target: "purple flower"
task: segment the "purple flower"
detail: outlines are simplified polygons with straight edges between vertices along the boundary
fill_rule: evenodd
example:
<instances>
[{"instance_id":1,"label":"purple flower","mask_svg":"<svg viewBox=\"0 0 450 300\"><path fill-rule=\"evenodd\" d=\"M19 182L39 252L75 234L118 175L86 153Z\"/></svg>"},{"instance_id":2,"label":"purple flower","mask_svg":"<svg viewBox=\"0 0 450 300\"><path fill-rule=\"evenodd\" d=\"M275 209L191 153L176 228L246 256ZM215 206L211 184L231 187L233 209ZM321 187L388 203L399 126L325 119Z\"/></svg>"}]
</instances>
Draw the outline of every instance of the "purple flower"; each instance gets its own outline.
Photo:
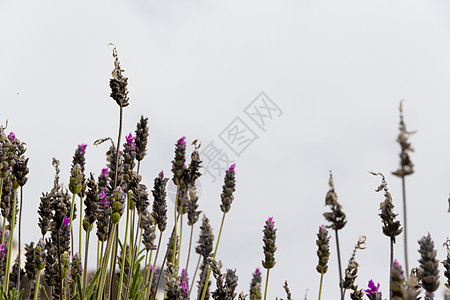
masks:
<instances>
[{"instance_id":1,"label":"purple flower","mask_svg":"<svg viewBox=\"0 0 450 300\"><path fill-rule=\"evenodd\" d=\"M256 274L260 274L261 273L259 269L260 268L257 268L254 273Z\"/></svg>"},{"instance_id":2,"label":"purple flower","mask_svg":"<svg viewBox=\"0 0 450 300\"><path fill-rule=\"evenodd\" d=\"M176 146L179 147L180 147L185 149L186 147L186 142L185 139L187 138L183 136L183 137L178 140Z\"/></svg>"},{"instance_id":3,"label":"purple flower","mask_svg":"<svg viewBox=\"0 0 450 300\"><path fill-rule=\"evenodd\" d=\"M71 218L65 217L63 221L62 227L63 226L69 226L70 220L70 219Z\"/></svg>"},{"instance_id":4,"label":"purple flower","mask_svg":"<svg viewBox=\"0 0 450 300\"><path fill-rule=\"evenodd\" d=\"M5 259L6 255L6 246L3 244L1 244L0 247L0 261L3 261Z\"/></svg>"},{"instance_id":5,"label":"purple flower","mask_svg":"<svg viewBox=\"0 0 450 300\"><path fill-rule=\"evenodd\" d=\"M101 172L101 176L104 177L108 177L109 169L107 168L103 168Z\"/></svg>"},{"instance_id":6,"label":"purple flower","mask_svg":"<svg viewBox=\"0 0 450 300\"><path fill-rule=\"evenodd\" d=\"M78 149L77 149L80 154L83 155L84 155L86 150L87 146L86 144L80 144L79 146L78 144Z\"/></svg>"},{"instance_id":7,"label":"purple flower","mask_svg":"<svg viewBox=\"0 0 450 300\"><path fill-rule=\"evenodd\" d=\"M370 300L382 300L382 295L380 291L379 290L380 286L379 282L376 287L375 284L373 280L370 280L368 284L368 286L369 288L365 290L366 294Z\"/></svg>"},{"instance_id":8,"label":"purple flower","mask_svg":"<svg viewBox=\"0 0 450 300\"><path fill-rule=\"evenodd\" d=\"M10 132L9 136L8 134L8 138L12 141L16 140L15 139L15 134L13 132Z\"/></svg>"},{"instance_id":9,"label":"purple flower","mask_svg":"<svg viewBox=\"0 0 450 300\"><path fill-rule=\"evenodd\" d=\"M234 173L235 172L235 168L236 164L234 164L236 163L232 164L226 172L227 173L231 171Z\"/></svg>"}]
</instances>

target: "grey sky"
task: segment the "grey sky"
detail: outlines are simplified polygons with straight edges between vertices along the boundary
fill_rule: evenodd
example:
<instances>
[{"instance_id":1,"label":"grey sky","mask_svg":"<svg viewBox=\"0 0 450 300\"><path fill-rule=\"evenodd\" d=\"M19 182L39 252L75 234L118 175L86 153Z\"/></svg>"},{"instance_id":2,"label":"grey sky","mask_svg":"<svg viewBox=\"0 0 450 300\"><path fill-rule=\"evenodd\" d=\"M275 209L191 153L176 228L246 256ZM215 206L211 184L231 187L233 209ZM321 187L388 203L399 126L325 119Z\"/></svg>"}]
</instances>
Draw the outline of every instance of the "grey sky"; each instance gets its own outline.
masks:
<instances>
[{"instance_id":1,"label":"grey sky","mask_svg":"<svg viewBox=\"0 0 450 300\"><path fill-rule=\"evenodd\" d=\"M52 156L61 160L62 180L67 183L72 156L78 143L87 143L87 170L98 175L105 162L106 146L93 147L93 140L108 136L116 139L118 108L109 95L108 81L114 65L109 41L117 45L122 66L129 78L130 106L125 109L124 135L134 130L140 114L148 115L150 128L149 152L142 165L144 183L151 187L155 176L162 170L169 176L175 141L184 135L189 142L199 138L205 146L213 140L231 154L217 136L238 116L244 117L244 109L262 90L283 110L283 114L269 123L266 132L258 131L259 138L236 159L237 189L231 211L227 216L218 255L226 268L236 268L239 279L238 290L247 292L252 272L262 264L262 230L266 219L273 215L277 229L277 263L270 276L269 298L284 297L283 282L288 281L295 299L302 299L307 288L310 300L317 297L320 274L314 270L317 263L315 239L318 228L323 222L324 198L327 191L328 171L333 169L336 190L349 222L340 234L344 266L360 233L366 235L368 248L356 256L360 266L357 284L365 289L370 279L381 283L383 294L387 296L389 238L382 235L378 207L384 196L374 192L380 181L366 172L372 170L385 173L395 204L401 203L401 181L389 174L398 167L398 103L405 98L405 120L409 128L419 132L410 139L417 152L412 156L417 172L407 179L409 204L410 266L417 266L417 240L430 231L435 242L440 260L446 255L442 244L448 235L447 197L450 190L448 169L450 89L450 7L446 1L219 1L141 1L51 2L4 2L0 4L0 46L2 94L0 122L9 121L8 129L28 144L30 178L25 188L24 242L36 241L39 235L36 212L41 192L50 191L53 179ZM216 234L220 224L220 195L223 178L213 182L210 175L201 178L202 187L201 208L210 218ZM332 238L330 268L324 279L323 299L331 299L338 294L334 238ZM396 256L403 265L402 238L396 245ZM401 219L401 205L395 209Z\"/></svg>"}]
</instances>

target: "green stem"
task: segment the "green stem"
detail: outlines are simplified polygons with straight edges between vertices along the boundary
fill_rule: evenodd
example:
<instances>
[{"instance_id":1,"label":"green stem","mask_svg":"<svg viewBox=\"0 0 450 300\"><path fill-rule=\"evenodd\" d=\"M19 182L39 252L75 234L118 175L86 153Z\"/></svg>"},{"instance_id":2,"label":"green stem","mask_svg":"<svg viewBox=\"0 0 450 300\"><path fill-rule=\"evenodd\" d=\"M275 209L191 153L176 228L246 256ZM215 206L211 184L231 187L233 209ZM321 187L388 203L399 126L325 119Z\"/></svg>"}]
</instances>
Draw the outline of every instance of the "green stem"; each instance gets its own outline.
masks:
<instances>
[{"instance_id":1,"label":"green stem","mask_svg":"<svg viewBox=\"0 0 450 300\"><path fill-rule=\"evenodd\" d=\"M90 232L92 228L92 226L90 223L89 226L87 233L86 232L85 250L84 269L82 283L83 291L82 300L86 299L85 298L85 296L87 281L87 270L88 252L89 242ZM97 252L98 254L98 251Z\"/></svg>"},{"instance_id":2,"label":"green stem","mask_svg":"<svg viewBox=\"0 0 450 300\"><path fill-rule=\"evenodd\" d=\"M71 207L70 215L69 226L69 230L71 234L71 247L72 257L73 255L73 238L72 221L74 213L75 198L76 194L73 194L72 198Z\"/></svg>"},{"instance_id":3,"label":"green stem","mask_svg":"<svg viewBox=\"0 0 450 300\"><path fill-rule=\"evenodd\" d=\"M110 262L109 283L106 289L106 294L110 296L113 290L113 284L114 280L116 263L118 248L118 236L120 231L119 228L119 224L118 222L114 238L114 242L112 246L112 255L113 255Z\"/></svg>"},{"instance_id":4,"label":"green stem","mask_svg":"<svg viewBox=\"0 0 450 300\"><path fill-rule=\"evenodd\" d=\"M14 191L13 210L12 215L10 232L8 248L7 253L7 258L5 272L5 276L3 286L4 291L5 291L9 290L7 289L9 285L9 279L11 259L11 252L13 240L13 236L15 225L16 210L17 200L17 187L13 189L15 190ZM14 182L13 185L15 184Z\"/></svg>"},{"instance_id":5,"label":"green stem","mask_svg":"<svg viewBox=\"0 0 450 300\"><path fill-rule=\"evenodd\" d=\"M118 290L118 298L116 299L121 299L122 291L122 287L124 271L124 267L126 262L126 252L128 233L129 222L130 208L129 210L130 204L130 193L127 193L127 208L126 223L125 236L122 251L122 260L120 276ZM132 273L132 269L130 269L128 273ZM130 251L131 253L131 248Z\"/></svg>"},{"instance_id":6,"label":"green stem","mask_svg":"<svg viewBox=\"0 0 450 300\"><path fill-rule=\"evenodd\" d=\"M20 195L19 214L19 224L18 232L19 236L18 241L18 266L21 266L21 229L22 217L22 213L23 193L23 188L21 185L20 190ZM20 270L17 275L17 290L20 291Z\"/></svg>"},{"instance_id":7,"label":"green stem","mask_svg":"<svg viewBox=\"0 0 450 300\"><path fill-rule=\"evenodd\" d=\"M3 220L2 233L1 244L5 244L5 238L6 222L6 217L4 217Z\"/></svg>"},{"instance_id":8,"label":"green stem","mask_svg":"<svg viewBox=\"0 0 450 300\"><path fill-rule=\"evenodd\" d=\"M408 258L408 250L407 231L407 212L406 193L406 187L405 176L402 176L402 183L403 203L403 212L404 220L403 224L404 238L404 250L405 260L406 274L409 274L410 270L409 271Z\"/></svg>"},{"instance_id":9,"label":"green stem","mask_svg":"<svg viewBox=\"0 0 450 300\"><path fill-rule=\"evenodd\" d=\"M150 270L151 266L151 261L153 249L152 251L151 249L150 254L148 261L147 268L146 280L143 282L148 282L150 288L147 287L146 292L145 290L145 295L144 299L148 299L148 296L149 290L151 294L151 282L149 282L149 276L152 271ZM148 255L148 250L147 253Z\"/></svg>"},{"instance_id":10,"label":"green stem","mask_svg":"<svg viewBox=\"0 0 450 300\"><path fill-rule=\"evenodd\" d=\"M321 298L322 285L323 281L323 272L321 272L320 285L319 289L319 293L318 300L322 299Z\"/></svg>"},{"instance_id":11,"label":"green stem","mask_svg":"<svg viewBox=\"0 0 450 300\"><path fill-rule=\"evenodd\" d=\"M151 288L152 282L154 276L154 272L156 268L156 264L159 252L162 239L162 233L160 230L160 234L158 244L154 261L152 270L151 271L151 277L150 275L149 285L148 289ZM150 262L152 261L150 260L149 260ZM163 268L162 266L161 270ZM147 293L146 293L147 295L149 294Z\"/></svg>"},{"instance_id":12,"label":"green stem","mask_svg":"<svg viewBox=\"0 0 450 300\"><path fill-rule=\"evenodd\" d=\"M187 260L185 269L187 273L188 270L188 267L190 258L192 242L193 232L194 224L191 225L190 238L188 252ZM192 282L194 282L193 280Z\"/></svg>"},{"instance_id":13,"label":"green stem","mask_svg":"<svg viewBox=\"0 0 450 300\"><path fill-rule=\"evenodd\" d=\"M79 221L80 219L79 226L79 252L80 258L81 260L82 240L82 232L83 214L82 206L83 202L81 196L79 196L80 200L80 213Z\"/></svg>"},{"instance_id":14,"label":"green stem","mask_svg":"<svg viewBox=\"0 0 450 300\"><path fill-rule=\"evenodd\" d=\"M118 166L119 162L119 152L121 136L122 127L123 113L123 108L121 105L120 107L119 125L118 140L116 150L116 155L115 170L115 174L113 188L114 190L117 186Z\"/></svg>"},{"instance_id":15,"label":"green stem","mask_svg":"<svg viewBox=\"0 0 450 300\"><path fill-rule=\"evenodd\" d=\"M195 281L196 275L199 268L200 263L201 259L202 256L200 254L199 257L197 265L195 270L194 275L192 278L192 283L196 282ZM191 295L192 293L192 291L194 284L191 284L191 286L189 294Z\"/></svg>"},{"instance_id":16,"label":"green stem","mask_svg":"<svg viewBox=\"0 0 450 300\"><path fill-rule=\"evenodd\" d=\"M178 266L180 265L179 261L180 263L180 257L182 241L182 233L183 225L182 227L183 221L183 216L181 213L180 222L180 236L179 245L179 249L177 257L177 261L176 265ZM176 274L178 277L178 270L177 268L177 274Z\"/></svg>"},{"instance_id":17,"label":"green stem","mask_svg":"<svg viewBox=\"0 0 450 300\"><path fill-rule=\"evenodd\" d=\"M177 189L175 202L174 217L175 222L174 227L174 234L173 249L173 253L171 262L172 262L173 265L175 262L176 245L177 241L177 221L178 223L177 214L177 207L179 194L180 188L179 190L179 186L177 183Z\"/></svg>"},{"instance_id":18,"label":"green stem","mask_svg":"<svg viewBox=\"0 0 450 300\"><path fill-rule=\"evenodd\" d=\"M226 212L224 212L223 215L219 232L218 238L217 240L213 258L215 258L217 252L220 239L223 227ZM207 287L211 272L211 269L208 265L208 274L205 282L205 286L204 286L202 295L201 300L204 300L206 293ZM267 286L266 287L267 289Z\"/></svg>"},{"instance_id":19,"label":"green stem","mask_svg":"<svg viewBox=\"0 0 450 300\"><path fill-rule=\"evenodd\" d=\"M338 234L338 230L336 228L335 230L336 241L337 251L338 266L339 272L339 283L343 282L342 281L342 274L341 261L340 250ZM344 296L343 292L343 288L341 287L340 287L341 299L343 300L343 296ZM340 284L338 285L340 286Z\"/></svg>"},{"instance_id":20,"label":"green stem","mask_svg":"<svg viewBox=\"0 0 450 300\"><path fill-rule=\"evenodd\" d=\"M266 280L265 287L264 300L266 300L268 285L269 273L270 269L267 269Z\"/></svg>"},{"instance_id":21,"label":"green stem","mask_svg":"<svg viewBox=\"0 0 450 300\"><path fill-rule=\"evenodd\" d=\"M109 236L106 248L107 248L103 258L103 262L101 266L102 270L101 269L100 284L100 288L97 295L97 300L100 300L103 295L104 285L105 285L107 264L108 263L111 250L112 240L115 234L116 225L115 223L112 227L111 233Z\"/></svg>"},{"instance_id":22,"label":"green stem","mask_svg":"<svg viewBox=\"0 0 450 300\"><path fill-rule=\"evenodd\" d=\"M136 249L136 241L137 243L138 234L136 234L136 238L134 242L133 243L133 239L130 238L130 242L131 244L130 249L130 253L132 253L131 257L130 270L133 270L134 266L135 257ZM130 271L127 276L127 281L129 285L131 281L132 271ZM139 214L138 224L137 228L139 228L141 223L141 215ZM125 295L125 299L127 300L129 296L129 289L127 289ZM134 206L133 207L133 225L134 223L134 217L135 213ZM134 224L133 227L131 230L134 231ZM140 251L136 252L139 253L139 252Z\"/></svg>"},{"instance_id":23,"label":"green stem","mask_svg":"<svg viewBox=\"0 0 450 300\"><path fill-rule=\"evenodd\" d=\"M36 284L34 294L34 300L37 300L38 298L39 289L40 277L40 271L38 271L37 276Z\"/></svg>"}]
</instances>

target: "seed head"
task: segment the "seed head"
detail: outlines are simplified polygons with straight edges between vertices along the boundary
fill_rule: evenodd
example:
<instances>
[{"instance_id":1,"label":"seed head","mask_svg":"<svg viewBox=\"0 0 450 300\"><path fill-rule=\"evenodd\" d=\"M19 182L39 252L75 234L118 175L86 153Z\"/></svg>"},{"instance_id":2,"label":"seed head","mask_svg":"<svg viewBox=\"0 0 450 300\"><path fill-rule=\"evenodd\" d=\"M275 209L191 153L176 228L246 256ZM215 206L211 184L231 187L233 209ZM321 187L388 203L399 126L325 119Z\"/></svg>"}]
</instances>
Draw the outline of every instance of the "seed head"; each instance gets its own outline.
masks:
<instances>
[{"instance_id":1,"label":"seed head","mask_svg":"<svg viewBox=\"0 0 450 300\"><path fill-rule=\"evenodd\" d=\"M400 131L397 141L400 145L401 149L400 155L400 166L398 170L391 173L395 176L402 177L410 175L414 173L414 165L410 158L409 153L414 151L414 150L408 140L410 136L416 132L412 131L408 131L405 124L404 120L403 111L403 101L401 101L399 111L400 109L400 123L399 127Z\"/></svg>"},{"instance_id":2,"label":"seed head","mask_svg":"<svg viewBox=\"0 0 450 300\"><path fill-rule=\"evenodd\" d=\"M140 120L137 124L137 127L135 132L136 136L135 140L136 146L136 159L141 162L146 154L147 140L149 135L148 118L143 118L145 117L141 116Z\"/></svg>"},{"instance_id":3,"label":"seed head","mask_svg":"<svg viewBox=\"0 0 450 300\"><path fill-rule=\"evenodd\" d=\"M438 266L439 262L436 258L436 250L434 250L434 243L431 238L430 233L426 236L422 237L419 241L420 248L419 249L419 253L421 254L421 258L419 260L420 266L418 270L418 277L421 283L423 288L430 293L436 291L439 286L439 273Z\"/></svg>"},{"instance_id":4,"label":"seed head","mask_svg":"<svg viewBox=\"0 0 450 300\"><path fill-rule=\"evenodd\" d=\"M114 65L114 69L112 72L112 77L110 81L111 94L110 95L116 102L120 107L125 107L129 105L128 101L129 101L128 95L127 82L128 78L123 76L121 73L125 71L121 69L120 64L117 53L116 46L112 44L113 48Z\"/></svg>"},{"instance_id":5,"label":"seed head","mask_svg":"<svg viewBox=\"0 0 450 300\"><path fill-rule=\"evenodd\" d=\"M276 235L276 230L278 230L274 228L274 222L272 217L271 217L266 220L264 229L263 231L264 235L263 240L264 244L263 248L265 257L265 260L261 261L264 268L269 269L273 268L276 262L275 261L274 254L277 248L275 245Z\"/></svg>"},{"instance_id":6,"label":"seed head","mask_svg":"<svg viewBox=\"0 0 450 300\"><path fill-rule=\"evenodd\" d=\"M324 225L323 225L319 227L319 232L317 235L318 238L316 242L317 246L318 246L317 255L319 259L318 265L317 265L316 269L320 274L324 274L327 272L328 268L327 264L329 259L330 254L329 251L329 244L330 236Z\"/></svg>"},{"instance_id":7,"label":"seed head","mask_svg":"<svg viewBox=\"0 0 450 300\"><path fill-rule=\"evenodd\" d=\"M224 180L223 191L221 195L221 199L222 203L220 206L221 210L225 213L227 213L231 208L231 203L233 202L234 198L233 194L235 190L235 164L232 164L226 172L226 174Z\"/></svg>"}]
</instances>

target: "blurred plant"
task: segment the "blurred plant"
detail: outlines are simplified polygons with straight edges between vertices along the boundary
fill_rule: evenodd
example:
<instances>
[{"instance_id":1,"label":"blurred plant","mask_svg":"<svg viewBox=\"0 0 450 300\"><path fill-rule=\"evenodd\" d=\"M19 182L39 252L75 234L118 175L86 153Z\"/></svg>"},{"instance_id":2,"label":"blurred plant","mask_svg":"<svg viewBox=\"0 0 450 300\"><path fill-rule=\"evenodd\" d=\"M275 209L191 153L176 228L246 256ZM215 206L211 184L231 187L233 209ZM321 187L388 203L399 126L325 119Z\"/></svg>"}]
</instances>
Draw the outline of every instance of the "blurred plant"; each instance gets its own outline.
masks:
<instances>
[{"instance_id":1,"label":"blurred plant","mask_svg":"<svg viewBox=\"0 0 450 300\"><path fill-rule=\"evenodd\" d=\"M319 232L317 235L317 239L316 243L318 247L317 254L319 261L316 270L321 274L319 291L319 295L318 299L320 300L321 299L321 295L323 279L323 275L327 272L328 268L328 266L327 266L330 254L329 251L329 244L330 236L324 225L323 225L319 227Z\"/></svg>"}]
</instances>

